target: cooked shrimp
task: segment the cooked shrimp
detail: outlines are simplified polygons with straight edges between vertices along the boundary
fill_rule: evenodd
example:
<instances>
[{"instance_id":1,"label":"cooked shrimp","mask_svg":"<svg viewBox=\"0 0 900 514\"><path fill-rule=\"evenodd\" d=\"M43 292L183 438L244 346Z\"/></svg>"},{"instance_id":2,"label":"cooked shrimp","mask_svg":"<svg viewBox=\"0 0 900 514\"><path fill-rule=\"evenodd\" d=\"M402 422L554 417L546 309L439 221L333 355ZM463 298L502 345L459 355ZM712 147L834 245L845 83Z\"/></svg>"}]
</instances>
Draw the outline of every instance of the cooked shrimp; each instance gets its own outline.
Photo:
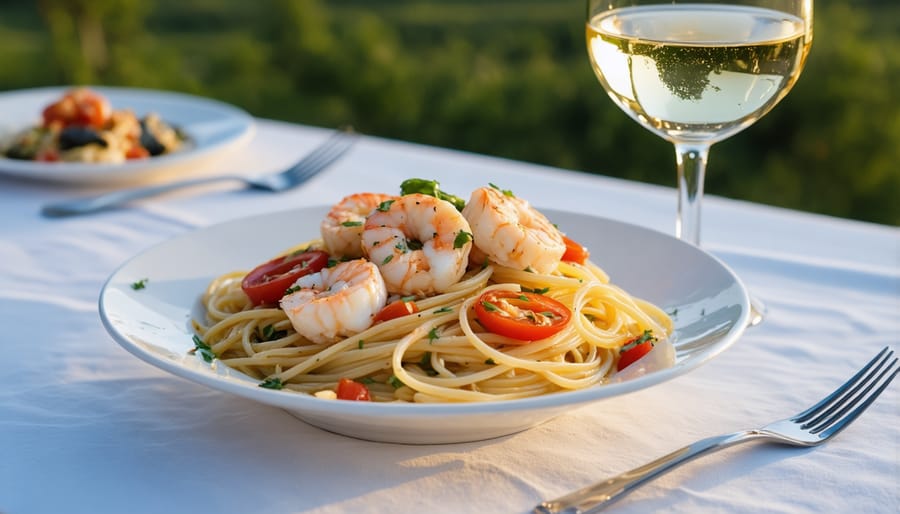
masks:
<instances>
[{"instance_id":1,"label":"cooked shrimp","mask_svg":"<svg viewBox=\"0 0 900 514\"><path fill-rule=\"evenodd\" d=\"M333 206L321 223L320 230L322 238L328 252L333 255L340 257L358 258L364 255L361 246L361 238L366 217L383 202L396 198L395 196L377 193L359 193L347 196Z\"/></svg>"},{"instance_id":2,"label":"cooked shrimp","mask_svg":"<svg viewBox=\"0 0 900 514\"><path fill-rule=\"evenodd\" d=\"M363 230L363 248L370 260L376 264L382 273L389 292L404 295L424 295L443 292L459 281L465 272L472 244L469 224L450 202L421 194L408 194L400 197L382 210L377 210L368 217Z\"/></svg>"},{"instance_id":3,"label":"cooked shrimp","mask_svg":"<svg viewBox=\"0 0 900 514\"><path fill-rule=\"evenodd\" d=\"M549 273L555 269L566 249L562 236L557 228L542 214L524 200L507 194L495 188L484 187L474 190L462 213L471 226L476 249L486 255L492 262L508 267L522 270L529 269L538 273Z\"/></svg>"},{"instance_id":4,"label":"cooked shrimp","mask_svg":"<svg viewBox=\"0 0 900 514\"><path fill-rule=\"evenodd\" d=\"M384 280L375 265L363 259L341 262L332 268L324 268L319 272L303 276L296 281L292 289L300 289L283 297L279 303L297 332L314 343L326 343L361 332L372 325L374 315L386 305L387 295Z\"/></svg>"}]
</instances>

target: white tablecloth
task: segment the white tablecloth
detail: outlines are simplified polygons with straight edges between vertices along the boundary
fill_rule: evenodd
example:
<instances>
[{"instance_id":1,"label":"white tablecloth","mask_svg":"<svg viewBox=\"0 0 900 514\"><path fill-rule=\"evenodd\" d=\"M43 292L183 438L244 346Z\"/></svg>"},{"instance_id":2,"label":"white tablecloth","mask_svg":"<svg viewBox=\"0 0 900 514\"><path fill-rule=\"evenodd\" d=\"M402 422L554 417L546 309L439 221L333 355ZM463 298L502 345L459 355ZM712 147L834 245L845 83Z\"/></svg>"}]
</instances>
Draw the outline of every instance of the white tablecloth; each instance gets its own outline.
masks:
<instances>
[{"instance_id":1,"label":"white tablecloth","mask_svg":"<svg viewBox=\"0 0 900 514\"><path fill-rule=\"evenodd\" d=\"M131 256L172 236L228 219L299 206L332 203L351 190L393 191L402 179L414 176L439 179L447 191L466 192L489 181L508 187L537 205L616 218L667 232L674 226L675 193L670 189L366 136L346 158L303 187L281 195L215 188L202 195L176 195L92 216L51 220L39 216L42 203L97 191L0 178L0 314L3 324L0 382L0 513L320 512L527 512L538 502L626 470L703 437L758 425L796 412L828 392L885 345L898 349L900 337L900 233L897 229L710 197L704 201L704 246L731 266L769 307L769 317L726 352L687 375L643 391L590 405L522 433L477 443L419 446L366 442L328 433L304 424L281 410L205 388L151 367L121 349L101 327L96 300L106 276ZM610 507L612 512L897 512L900 507L900 395L895 382L866 414L828 445L808 450L754 444L735 447L684 466L645 486ZM327 130L260 120L255 139L223 160L203 165L196 173L268 171L288 165L320 140Z\"/></svg>"}]
</instances>

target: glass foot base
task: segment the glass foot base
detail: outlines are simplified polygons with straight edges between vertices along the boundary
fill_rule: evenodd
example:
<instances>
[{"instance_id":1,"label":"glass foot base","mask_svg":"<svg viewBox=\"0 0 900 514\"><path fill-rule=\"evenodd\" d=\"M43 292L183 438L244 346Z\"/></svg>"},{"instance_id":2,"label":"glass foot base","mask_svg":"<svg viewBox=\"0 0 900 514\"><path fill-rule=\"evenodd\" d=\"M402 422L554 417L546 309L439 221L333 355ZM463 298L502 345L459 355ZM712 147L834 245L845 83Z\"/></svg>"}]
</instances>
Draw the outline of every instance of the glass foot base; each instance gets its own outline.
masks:
<instances>
[{"instance_id":1,"label":"glass foot base","mask_svg":"<svg viewBox=\"0 0 900 514\"><path fill-rule=\"evenodd\" d=\"M750 308L751 306L750 318L748 322L748 327L753 327L759 325L764 319L767 313L767 308L764 302L754 295L750 293Z\"/></svg>"}]
</instances>

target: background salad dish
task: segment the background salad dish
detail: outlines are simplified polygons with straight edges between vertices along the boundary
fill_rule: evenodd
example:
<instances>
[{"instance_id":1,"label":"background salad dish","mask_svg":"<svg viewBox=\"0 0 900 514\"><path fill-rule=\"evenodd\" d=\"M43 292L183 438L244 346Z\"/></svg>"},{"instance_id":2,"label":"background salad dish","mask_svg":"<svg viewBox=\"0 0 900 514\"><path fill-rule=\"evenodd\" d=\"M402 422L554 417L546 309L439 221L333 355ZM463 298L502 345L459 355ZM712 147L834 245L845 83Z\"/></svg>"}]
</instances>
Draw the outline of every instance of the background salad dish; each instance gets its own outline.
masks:
<instances>
[{"instance_id":1,"label":"background salad dish","mask_svg":"<svg viewBox=\"0 0 900 514\"><path fill-rule=\"evenodd\" d=\"M209 98L161 90L99 86L80 87L59 86L0 92L0 174L33 181L54 182L71 186L98 185L110 187L205 173L208 169L204 164L217 160L250 141L255 132L256 122L249 113L232 105Z\"/></svg>"},{"instance_id":2,"label":"background salad dish","mask_svg":"<svg viewBox=\"0 0 900 514\"><path fill-rule=\"evenodd\" d=\"M180 150L188 141L187 136L178 128L167 123L158 114L151 112L139 117L128 107L113 109L108 99L101 94L86 88L76 88L65 92L60 98L46 106L41 112L39 124L29 127L0 143L4 157L14 159L53 162L121 163L127 160L149 158Z\"/></svg>"}]
</instances>

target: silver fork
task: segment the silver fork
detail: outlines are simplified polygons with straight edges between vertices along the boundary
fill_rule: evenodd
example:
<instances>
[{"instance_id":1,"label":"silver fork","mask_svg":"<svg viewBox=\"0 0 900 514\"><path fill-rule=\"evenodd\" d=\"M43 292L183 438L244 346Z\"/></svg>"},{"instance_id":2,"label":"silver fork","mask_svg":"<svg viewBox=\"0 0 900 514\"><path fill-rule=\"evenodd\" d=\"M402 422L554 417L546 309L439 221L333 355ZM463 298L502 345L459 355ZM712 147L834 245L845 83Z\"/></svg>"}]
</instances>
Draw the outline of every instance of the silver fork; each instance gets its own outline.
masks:
<instances>
[{"instance_id":1,"label":"silver fork","mask_svg":"<svg viewBox=\"0 0 900 514\"><path fill-rule=\"evenodd\" d=\"M766 440L788 445L806 447L819 445L830 439L853 422L881 393L898 373L898 360L890 348L886 347L850 379L817 404L789 418L777 421L758 429L746 430L701 440L637 468L606 480L586 487L551 501L546 501L535 507L534 512L540 514L585 514L597 512L615 500L656 477L696 457L749 440Z\"/></svg>"},{"instance_id":2,"label":"silver fork","mask_svg":"<svg viewBox=\"0 0 900 514\"><path fill-rule=\"evenodd\" d=\"M178 189L225 181L241 182L250 188L274 192L281 192L300 185L327 167L344 154L358 140L358 135L349 129L341 129L336 131L321 144L304 157L301 161L283 171L252 177L236 175L222 175L192 179L158 185L113 192L93 197L88 197L47 205L42 208L42 214L48 217L63 217L91 213L140 199L158 195Z\"/></svg>"}]
</instances>

